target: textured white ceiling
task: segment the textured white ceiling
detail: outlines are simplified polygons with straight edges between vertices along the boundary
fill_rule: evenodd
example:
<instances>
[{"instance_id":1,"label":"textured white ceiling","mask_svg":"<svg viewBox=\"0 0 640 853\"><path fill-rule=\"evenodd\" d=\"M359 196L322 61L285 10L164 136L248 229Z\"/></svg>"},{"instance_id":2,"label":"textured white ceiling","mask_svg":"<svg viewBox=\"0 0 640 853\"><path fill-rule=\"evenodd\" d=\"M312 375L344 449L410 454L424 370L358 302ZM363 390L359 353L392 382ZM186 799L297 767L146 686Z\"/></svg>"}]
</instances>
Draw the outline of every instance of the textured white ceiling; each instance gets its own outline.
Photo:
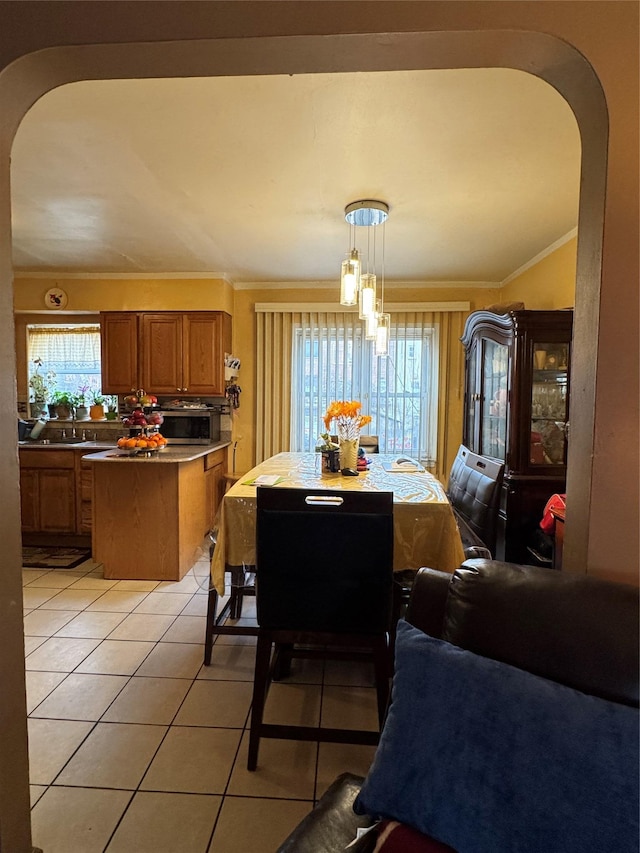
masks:
<instances>
[{"instance_id":1,"label":"textured white ceiling","mask_svg":"<svg viewBox=\"0 0 640 853\"><path fill-rule=\"evenodd\" d=\"M499 282L577 225L580 146L576 122L566 102L547 84L523 72L501 69L81 82L60 87L38 101L18 128L11 165L14 266L19 271L151 273L184 272L225 274L232 282L335 280L350 234L342 213L347 203L362 198L380 198L392 208L386 228L385 272L388 281Z\"/></svg>"}]
</instances>

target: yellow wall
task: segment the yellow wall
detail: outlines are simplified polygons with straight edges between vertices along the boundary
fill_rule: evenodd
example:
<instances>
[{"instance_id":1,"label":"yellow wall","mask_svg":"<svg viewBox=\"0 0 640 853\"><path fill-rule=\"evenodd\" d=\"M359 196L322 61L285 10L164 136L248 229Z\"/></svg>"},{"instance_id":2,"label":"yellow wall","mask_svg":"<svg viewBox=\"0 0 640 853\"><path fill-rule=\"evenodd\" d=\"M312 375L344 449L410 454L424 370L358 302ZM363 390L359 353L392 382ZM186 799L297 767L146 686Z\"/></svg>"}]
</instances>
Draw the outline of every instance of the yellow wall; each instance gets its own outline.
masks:
<instances>
[{"instance_id":1,"label":"yellow wall","mask_svg":"<svg viewBox=\"0 0 640 853\"><path fill-rule=\"evenodd\" d=\"M62 312L46 310L44 298L48 288L60 287L67 294L68 300L65 312L186 310L219 310L233 313L233 290L231 285L223 279L205 278L154 278L152 274L145 278L95 277L89 275L85 278L57 276L53 278L48 277L17 277L14 284L14 311L43 311L49 317ZM48 318L45 322L56 322Z\"/></svg>"},{"instance_id":2,"label":"yellow wall","mask_svg":"<svg viewBox=\"0 0 640 853\"><path fill-rule=\"evenodd\" d=\"M527 309L552 310L574 307L575 302L577 239L576 236L550 254L516 276L501 289L501 301L506 302L518 300L523 301Z\"/></svg>"}]
</instances>

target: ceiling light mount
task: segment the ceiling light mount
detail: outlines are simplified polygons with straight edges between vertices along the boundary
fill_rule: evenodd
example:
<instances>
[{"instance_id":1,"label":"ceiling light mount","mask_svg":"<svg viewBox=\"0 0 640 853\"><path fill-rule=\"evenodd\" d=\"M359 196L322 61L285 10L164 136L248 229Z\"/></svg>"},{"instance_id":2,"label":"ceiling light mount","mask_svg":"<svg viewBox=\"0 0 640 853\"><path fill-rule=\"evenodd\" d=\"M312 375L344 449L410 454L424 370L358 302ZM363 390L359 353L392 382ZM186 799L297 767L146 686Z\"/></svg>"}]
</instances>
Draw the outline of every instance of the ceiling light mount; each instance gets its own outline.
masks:
<instances>
[{"instance_id":1,"label":"ceiling light mount","mask_svg":"<svg viewBox=\"0 0 640 853\"><path fill-rule=\"evenodd\" d=\"M383 224L385 223L389 215L389 205L383 201L367 199L352 202L345 207L345 219L351 225L368 227Z\"/></svg>"}]
</instances>

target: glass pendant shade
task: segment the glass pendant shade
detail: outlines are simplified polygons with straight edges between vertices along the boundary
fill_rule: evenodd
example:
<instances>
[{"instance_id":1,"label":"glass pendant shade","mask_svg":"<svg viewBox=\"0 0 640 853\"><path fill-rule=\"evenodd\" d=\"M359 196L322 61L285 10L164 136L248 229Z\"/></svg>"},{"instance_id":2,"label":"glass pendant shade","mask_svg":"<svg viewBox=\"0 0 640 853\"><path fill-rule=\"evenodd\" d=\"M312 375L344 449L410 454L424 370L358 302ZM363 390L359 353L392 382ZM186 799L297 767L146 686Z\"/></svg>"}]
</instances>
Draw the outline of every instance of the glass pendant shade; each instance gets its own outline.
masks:
<instances>
[{"instance_id":1,"label":"glass pendant shade","mask_svg":"<svg viewBox=\"0 0 640 853\"><path fill-rule=\"evenodd\" d=\"M390 324L390 315L387 313L380 313L377 320L377 325L374 350L376 356L388 356Z\"/></svg>"},{"instance_id":2,"label":"glass pendant shade","mask_svg":"<svg viewBox=\"0 0 640 853\"><path fill-rule=\"evenodd\" d=\"M375 341L378 323L378 318L381 306L381 302L378 298L375 303L375 311L374 311L364 318L365 334L365 340Z\"/></svg>"},{"instance_id":3,"label":"glass pendant shade","mask_svg":"<svg viewBox=\"0 0 640 853\"><path fill-rule=\"evenodd\" d=\"M361 275L360 281L359 298L359 318L364 319L375 312L376 296L376 274L365 273Z\"/></svg>"},{"instance_id":4,"label":"glass pendant shade","mask_svg":"<svg viewBox=\"0 0 640 853\"><path fill-rule=\"evenodd\" d=\"M360 261L358 251L354 249L342 263L341 272L340 305L351 306L357 304L358 300L358 291L360 279Z\"/></svg>"}]
</instances>

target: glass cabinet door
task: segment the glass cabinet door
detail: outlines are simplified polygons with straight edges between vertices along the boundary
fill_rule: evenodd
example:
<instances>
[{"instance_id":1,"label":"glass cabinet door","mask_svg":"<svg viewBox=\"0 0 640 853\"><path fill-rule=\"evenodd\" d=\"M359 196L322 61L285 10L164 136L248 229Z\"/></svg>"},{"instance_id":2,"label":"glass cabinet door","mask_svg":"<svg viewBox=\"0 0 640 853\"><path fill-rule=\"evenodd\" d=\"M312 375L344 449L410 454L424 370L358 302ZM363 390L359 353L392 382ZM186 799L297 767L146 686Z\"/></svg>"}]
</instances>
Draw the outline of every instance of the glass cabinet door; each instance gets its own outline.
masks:
<instances>
[{"instance_id":1,"label":"glass cabinet door","mask_svg":"<svg viewBox=\"0 0 640 853\"><path fill-rule=\"evenodd\" d=\"M482 429L480 454L504 460L506 456L506 438L508 402L508 349L505 345L485 338L484 342L482 388Z\"/></svg>"},{"instance_id":2,"label":"glass cabinet door","mask_svg":"<svg viewBox=\"0 0 640 853\"><path fill-rule=\"evenodd\" d=\"M476 392L477 388L477 345L473 345L470 351L467 366L467 385L464 435L467 446L472 450L475 448L477 441L477 402L478 396Z\"/></svg>"},{"instance_id":3,"label":"glass cabinet door","mask_svg":"<svg viewBox=\"0 0 640 853\"><path fill-rule=\"evenodd\" d=\"M530 449L530 465L566 465L566 456L568 405L569 346L565 344L534 342L532 354L531 418Z\"/></svg>"}]
</instances>

